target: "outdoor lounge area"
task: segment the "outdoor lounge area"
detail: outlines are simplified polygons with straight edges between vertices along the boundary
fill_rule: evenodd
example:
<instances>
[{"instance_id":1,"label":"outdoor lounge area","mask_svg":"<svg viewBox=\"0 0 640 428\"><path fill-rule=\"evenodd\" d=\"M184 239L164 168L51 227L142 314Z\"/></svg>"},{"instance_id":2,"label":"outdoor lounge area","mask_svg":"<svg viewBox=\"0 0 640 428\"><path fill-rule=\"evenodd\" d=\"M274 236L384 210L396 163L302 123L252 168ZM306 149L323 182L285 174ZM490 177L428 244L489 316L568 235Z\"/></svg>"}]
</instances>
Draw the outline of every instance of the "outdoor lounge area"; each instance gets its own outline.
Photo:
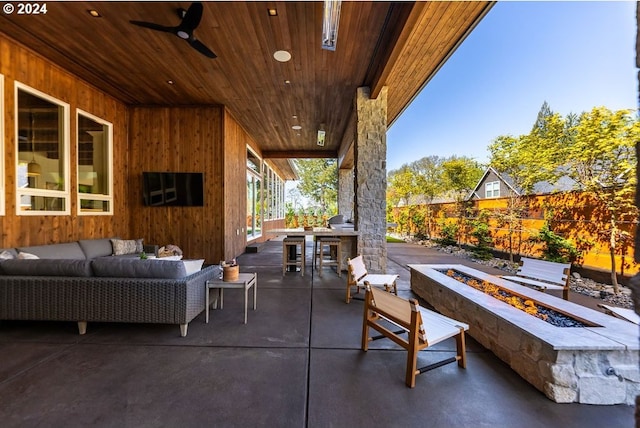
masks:
<instances>
[{"instance_id":1,"label":"outdoor lounge area","mask_svg":"<svg viewBox=\"0 0 640 428\"><path fill-rule=\"evenodd\" d=\"M0 321L0 348L3 352L0 367L0 420L4 427L48 426L187 427L197 426L360 427L382 426L477 427L632 427L635 408L624 405L555 404L469 335L466 342L466 370L452 363L418 376L413 390L405 385L406 351L386 339L371 342L366 353L360 350L364 302L353 299L349 305L344 303L345 274L341 278L328 269L322 277L287 272L283 278L281 268L282 243L275 239L267 242L259 253L244 254L237 259L242 272L258 272L258 306L248 312L248 324L243 324L243 291L227 290L223 310L211 310L208 325L203 312L190 323L188 336L181 338L174 325L90 323L86 335L78 335L75 322ZM461 263L459 258L413 244L388 244L388 273L399 274L398 293L402 298L411 296L408 264ZM455 340L451 338L418 353L419 366L455 355ZM596 300L572 294L569 300L596 306ZM308 240L309 263L312 242Z\"/></svg>"}]
</instances>

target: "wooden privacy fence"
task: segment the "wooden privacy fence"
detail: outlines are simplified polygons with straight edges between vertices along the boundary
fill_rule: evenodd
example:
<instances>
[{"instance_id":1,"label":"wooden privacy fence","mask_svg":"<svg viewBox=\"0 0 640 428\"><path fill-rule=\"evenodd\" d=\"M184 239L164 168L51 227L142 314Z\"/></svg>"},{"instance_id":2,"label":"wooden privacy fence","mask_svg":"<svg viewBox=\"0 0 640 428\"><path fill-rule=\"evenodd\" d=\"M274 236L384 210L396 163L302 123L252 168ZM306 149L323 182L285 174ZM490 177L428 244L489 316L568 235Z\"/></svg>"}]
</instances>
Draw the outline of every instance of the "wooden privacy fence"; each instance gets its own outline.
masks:
<instances>
[{"instance_id":1,"label":"wooden privacy fence","mask_svg":"<svg viewBox=\"0 0 640 428\"><path fill-rule=\"evenodd\" d=\"M499 251L533 257L541 257L542 244L533 242L530 238L536 236L547 220L554 233L572 242L581 253L577 262L586 268L609 271L611 266L611 260L609 248L610 226L604 207L587 194L576 192L568 192L555 194L521 197L518 201L522 214L518 220L509 219L509 205L513 206L513 201L508 198L496 198L464 202L464 221L458 232L458 239L461 244L474 245L471 222L478 218L478 213L484 210L489 214L487 222L493 248ZM443 238L442 228L443 224L460 224L459 205L453 202L427 205L423 204L406 206L391 209L389 220L398 224L396 233L420 237ZM640 271L640 266L633 261L634 245L633 238L636 232L638 220L634 213L624 213L619 224L619 238L615 258L617 273L627 276L634 275Z\"/></svg>"}]
</instances>

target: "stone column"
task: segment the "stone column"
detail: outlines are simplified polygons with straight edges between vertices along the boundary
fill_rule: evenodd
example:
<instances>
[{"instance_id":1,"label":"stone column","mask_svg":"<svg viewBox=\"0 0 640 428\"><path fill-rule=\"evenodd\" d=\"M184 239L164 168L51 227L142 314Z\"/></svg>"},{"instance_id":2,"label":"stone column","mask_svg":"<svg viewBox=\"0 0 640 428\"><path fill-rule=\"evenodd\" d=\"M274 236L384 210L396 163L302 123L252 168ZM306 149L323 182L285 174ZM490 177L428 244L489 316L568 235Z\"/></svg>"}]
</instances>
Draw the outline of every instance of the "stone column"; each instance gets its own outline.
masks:
<instances>
[{"instance_id":1,"label":"stone column","mask_svg":"<svg viewBox=\"0 0 640 428\"><path fill-rule=\"evenodd\" d=\"M338 169L338 214L343 215L345 220L354 220L354 169Z\"/></svg>"},{"instance_id":2,"label":"stone column","mask_svg":"<svg viewBox=\"0 0 640 428\"><path fill-rule=\"evenodd\" d=\"M362 87L357 89L356 102L356 130L354 151L355 171L355 216L354 220L356 229L359 233L358 242L358 252L362 254L368 270L372 273L385 273L387 261L386 234L386 141L387 119L387 87L383 88L377 99L370 99L370 88Z\"/></svg>"}]
</instances>

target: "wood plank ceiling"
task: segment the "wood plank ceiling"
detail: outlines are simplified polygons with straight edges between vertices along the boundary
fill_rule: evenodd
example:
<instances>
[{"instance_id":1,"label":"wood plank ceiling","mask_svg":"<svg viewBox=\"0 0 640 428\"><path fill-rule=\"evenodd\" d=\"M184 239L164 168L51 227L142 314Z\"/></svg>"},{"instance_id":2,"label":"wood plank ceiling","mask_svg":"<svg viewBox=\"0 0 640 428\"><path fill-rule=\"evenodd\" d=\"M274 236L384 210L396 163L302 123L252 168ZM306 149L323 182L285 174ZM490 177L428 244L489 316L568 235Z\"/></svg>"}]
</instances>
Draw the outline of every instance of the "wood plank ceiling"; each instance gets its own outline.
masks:
<instances>
[{"instance_id":1,"label":"wood plank ceiling","mask_svg":"<svg viewBox=\"0 0 640 428\"><path fill-rule=\"evenodd\" d=\"M189 9L190 2L74 2L48 2L47 14L42 16L0 14L0 31L129 105L224 105L254 139L268 157L283 159L289 157L340 157L343 168L352 164L353 100L357 86L370 86L374 95L385 85L388 89L388 123L394 121L492 6L492 2L342 2L336 52L321 49L323 2L204 2L204 13L194 35L218 56L214 59L207 58L174 35L132 25L129 20L146 21L176 27L180 22L177 9ZM273 54L277 49L291 52L292 59L284 64L275 60ZM327 134L324 148L316 144L316 130L323 123ZM102 17L92 18L88 10L97 10ZM277 16L269 16L268 9L277 9ZM278 166L288 169L285 161ZM301 125L299 132L292 125Z\"/></svg>"}]
</instances>

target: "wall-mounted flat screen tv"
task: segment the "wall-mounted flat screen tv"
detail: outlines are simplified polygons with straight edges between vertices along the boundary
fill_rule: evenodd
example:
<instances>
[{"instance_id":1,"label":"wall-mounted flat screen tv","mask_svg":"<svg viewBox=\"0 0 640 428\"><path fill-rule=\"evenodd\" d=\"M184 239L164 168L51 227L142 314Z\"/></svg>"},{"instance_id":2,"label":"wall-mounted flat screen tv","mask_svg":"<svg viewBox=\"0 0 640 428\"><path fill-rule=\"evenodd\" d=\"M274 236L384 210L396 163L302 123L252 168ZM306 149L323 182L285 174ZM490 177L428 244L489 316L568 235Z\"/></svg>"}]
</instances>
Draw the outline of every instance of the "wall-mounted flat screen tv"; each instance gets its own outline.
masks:
<instances>
[{"instance_id":1,"label":"wall-mounted flat screen tv","mask_svg":"<svg viewBox=\"0 0 640 428\"><path fill-rule=\"evenodd\" d=\"M203 173L175 172L143 172L143 203L147 206L204 206L204 199Z\"/></svg>"}]
</instances>

